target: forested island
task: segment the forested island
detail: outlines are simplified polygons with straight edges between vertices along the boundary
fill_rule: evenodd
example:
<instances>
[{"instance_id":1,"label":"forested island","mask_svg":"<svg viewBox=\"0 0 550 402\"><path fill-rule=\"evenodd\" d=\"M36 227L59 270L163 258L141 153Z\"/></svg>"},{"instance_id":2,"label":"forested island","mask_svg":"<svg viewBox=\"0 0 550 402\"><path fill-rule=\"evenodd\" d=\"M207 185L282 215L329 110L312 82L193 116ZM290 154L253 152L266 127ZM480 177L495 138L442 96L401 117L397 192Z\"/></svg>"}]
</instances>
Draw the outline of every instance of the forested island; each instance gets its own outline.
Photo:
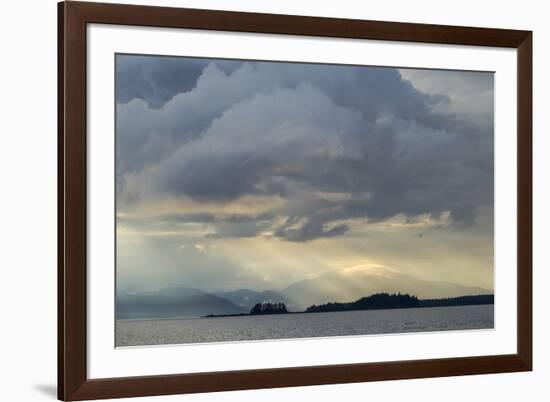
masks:
<instances>
[{"instance_id":1,"label":"forested island","mask_svg":"<svg viewBox=\"0 0 550 402\"><path fill-rule=\"evenodd\" d=\"M281 314L288 314L292 313L288 311L285 303L281 302L276 303L268 302L258 303L251 309L249 313L231 314L217 315L211 314L206 316L207 318L216 317L241 316L258 315Z\"/></svg>"},{"instance_id":2,"label":"forested island","mask_svg":"<svg viewBox=\"0 0 550 402\"><path fill-rule=\"evenodd\" d=\"M257 303L251 310L249 314L251 315L268 314L283 314L288 313L287 307L286 307L285 303L280 302L278 303L272 303L269 302L265 303Z\"/></svg>"},{"instance_id":3,"label":"forested island","mask_svg":"<svg viewBox=\"0 0 550 402\"><path fill-rule=\"evenodd\" d=\"M398 294L378 293L370 296L359 299L353 302L345 303L334 302L321 305L314 305L307 308L304 312L308 313L317 312L351 311L358 310L389 309L432 307L459 306L472 305L494 304L494 295L478 295L436 299L419 299L415 296L407 294Z\"/></svg>"},{"instance_id":4,"label":"forested island","mask_svg":"<svg viewBox=\"0 0 550 402\"><path fill-rule=\"evenodd\" d=\"M277 303L268 302L258 303L251 309L249 313L220 315L207 315L207 317L247 316L256 315L281 314L306 313L366 310L395 309L432 307L440 307L494 304L494 295L490 294L486 295L474 295L435 299L420 299L414 295L402 294L377 293L367 297L364 297L352 302L331 302L320 305L312 305L302 312L292 312L288 310L285 304L281 302Z\"/></svg>"}]
</instances>

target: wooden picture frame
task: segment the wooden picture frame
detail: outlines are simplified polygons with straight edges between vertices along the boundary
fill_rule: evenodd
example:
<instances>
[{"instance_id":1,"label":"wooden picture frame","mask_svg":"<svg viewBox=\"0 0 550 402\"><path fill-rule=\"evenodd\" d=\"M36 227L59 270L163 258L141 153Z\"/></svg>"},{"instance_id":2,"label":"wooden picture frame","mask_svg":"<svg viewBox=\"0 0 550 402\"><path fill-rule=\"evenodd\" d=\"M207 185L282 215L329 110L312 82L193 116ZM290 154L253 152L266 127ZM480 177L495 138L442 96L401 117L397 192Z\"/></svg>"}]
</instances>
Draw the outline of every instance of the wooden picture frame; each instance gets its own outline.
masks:
<instances>
[{"instance_id":1,"label":"wooden picture frame","mask_svg":"<svg viewBox=\"0 0 550 402\"><path fill-rule=\"evenodd\" d=\"M71 2L58 3L58 131L59 135L58 150L58 396L60 400L79 400L282 387L493 373L532 371L532 32L525 31L325 18L143 6ZM87 204L86 85L87 41L86 26L91 23L227 31L381 40L497 47L517 49L517 240L517 354L373 363L266 369L138 377L89 379L87 375Z\"/></svg>"}]
</instances>

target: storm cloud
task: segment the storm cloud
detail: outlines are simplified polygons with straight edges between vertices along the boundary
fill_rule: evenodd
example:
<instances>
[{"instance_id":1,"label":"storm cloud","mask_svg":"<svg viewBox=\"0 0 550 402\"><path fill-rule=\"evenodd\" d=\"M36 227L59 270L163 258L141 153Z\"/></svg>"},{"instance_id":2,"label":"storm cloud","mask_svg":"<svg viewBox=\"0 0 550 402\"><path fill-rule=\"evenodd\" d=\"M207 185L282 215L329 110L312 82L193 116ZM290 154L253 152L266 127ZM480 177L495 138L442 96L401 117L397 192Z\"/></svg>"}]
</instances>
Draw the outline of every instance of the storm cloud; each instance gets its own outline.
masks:
<instances>
[{"instance_id":1,"label":"storm cloud","mask_svg":"<svg viewBox=\"0 0 550 402\"><path fill-rule=\"evenodd\" d=\"M123 54L117 54L116 59L116 94L118 103L126 103L134 99L142 99L147 102L148 106L154 108L162 107L166 102L179 93L189 91L194 88L198 79L206 66L211 62L207 59L153 56L138 56ZM218 61L218 65L226 71L231 72L240 65L240 62L229 61Z\"/></svg>"},{"instance_id":2,"label":"storm cloud","mask_svg":"<svg viewBox=\"0 0 550 402\"><path fill-rule=\"evenodd\" d=\"M200 59L124 56L117 64L117 193L122 209L146 201L154 202L166 198L221 205L249 197L277 197L282 201L261 216L230 221L217 211L217 218L204 215L200 223L209 226L208 237L250 237L264 233L293 242L347 235L350 230L350 220L363 219L365 223L379 222L401 214L411 221L421 215L429 214L435 219L447 213L451 224L472 225L480 213L491 215L493 199L493 119L482 121L478 114L462 113L452 102L465 96L447 85L445 93L419 91L398 69L390 68L263 62L216 61ZM468 82L470 75L481 93L493 92L493 74L443 71L436 73L452 82ZM484 115L493 113L485 95Z\"/></svg>"}]
</instances>

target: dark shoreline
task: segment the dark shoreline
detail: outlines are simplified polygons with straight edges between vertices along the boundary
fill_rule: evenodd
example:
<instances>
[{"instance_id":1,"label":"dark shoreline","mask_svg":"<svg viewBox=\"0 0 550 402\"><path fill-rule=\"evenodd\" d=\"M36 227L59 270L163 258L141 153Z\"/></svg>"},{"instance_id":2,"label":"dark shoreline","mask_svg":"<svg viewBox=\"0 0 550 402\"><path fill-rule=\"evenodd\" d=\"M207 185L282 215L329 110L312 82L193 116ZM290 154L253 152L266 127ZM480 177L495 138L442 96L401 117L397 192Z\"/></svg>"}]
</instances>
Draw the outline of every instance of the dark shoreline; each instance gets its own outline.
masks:
<instances>
[{"instance_id":1,"label":"dark shoreline","mask_svg":"<svg viewBox=\"0 0 550 402\"><path fill-rule=\"evenodd\" d=\"M212 314L204 316L199 317L201 318L212 318L225 317L252 316L260 316L281 315L296 314L300 314L307 313L304 311L300 311L294 312L289 311L285 312L276 313L258 314L242 313L234 314L230 314L216 315Z\"/></svg>"},{"instance_id":2,"label":"dark shoreline","mask_svg":"<svg viewBox=\"0 0 550 402\"><path fill-rule=\"evenodd\" d=\"M411 309L439 308L444 307L460 307L471 306L494 305L494 303L478 303L476 304L448 305L425 305L405 307L387 307L375 308L355 309L332 311L299 311L293 312L289 311L284 313L258 314L242 313L236 314L214 315L213 314L199 317L200 318L213 318L234 317L238 317L242 316L247 317L260 316L279 315L302 314L311 314L330 313L335 312L358 311L390 310Z\"/></svg>"}]
</instances>

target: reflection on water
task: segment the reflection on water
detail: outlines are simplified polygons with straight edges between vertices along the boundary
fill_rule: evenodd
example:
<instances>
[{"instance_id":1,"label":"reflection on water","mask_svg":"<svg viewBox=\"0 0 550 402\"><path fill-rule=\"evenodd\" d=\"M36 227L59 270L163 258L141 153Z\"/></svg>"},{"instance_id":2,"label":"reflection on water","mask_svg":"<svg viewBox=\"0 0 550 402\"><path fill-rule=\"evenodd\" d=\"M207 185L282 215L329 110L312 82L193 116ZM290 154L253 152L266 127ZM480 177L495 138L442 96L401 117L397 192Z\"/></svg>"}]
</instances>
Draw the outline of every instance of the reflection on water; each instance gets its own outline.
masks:
<instances>
[{"instance_id":1,"label":"reflection on water","mask_svg":"<svg viewBox=\"0 0 550 402\"><path fill-rule=\"evenodd\" d=\"M321 313L308 313L207 318L196 318L172 320L117 320L116 344L120 346L175 344L275 339L375 334L385 334L432 331L478 329L490 329L494 327L494 305L467 306L356 311Z\"/></svg>"}]
</instances>

